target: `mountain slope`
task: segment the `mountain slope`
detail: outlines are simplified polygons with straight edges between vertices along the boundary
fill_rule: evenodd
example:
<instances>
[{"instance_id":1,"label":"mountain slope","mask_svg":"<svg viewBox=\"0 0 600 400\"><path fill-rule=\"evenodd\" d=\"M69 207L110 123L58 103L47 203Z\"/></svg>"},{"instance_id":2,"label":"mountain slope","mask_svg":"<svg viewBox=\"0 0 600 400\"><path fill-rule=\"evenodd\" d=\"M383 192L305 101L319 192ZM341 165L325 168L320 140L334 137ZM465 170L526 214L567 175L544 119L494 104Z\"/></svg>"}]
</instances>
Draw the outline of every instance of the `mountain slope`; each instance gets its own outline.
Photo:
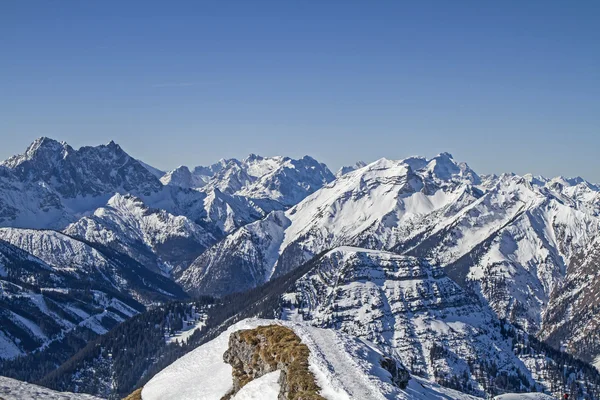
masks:
<instances>
[{"instance_id":1,"label":"mountain slope","mask_svg":"<svg viewBox=\"0 0 600 400\"><path fill-rule=\"evenodd\" d=\"M350 248L342 248L324 253L290 273L273 279L263 286L218 300L207 311L207 318L202 328L194 333L186 343L175 346L163 336L163 326L172 325L186 307L173 303L155 308L126 322L88 346L56 371L40 381L60 390L73 390L73 375L78 377L77 386L96 394L112 384L117 392L123 395L142 385L177 358L215 337L237 321L254 316L266 318L304 319L304 323L342 331L346 334L370 341L382 354L401 360L405 351L406 365L412 372L430 378L420 378L419 382L436 380L446 386L469 392L497 394L508 390L521 391L546 389L555 392L565 387L585 392L593 399L597 398L600 376L592 367L540 342L522 330L496 318L493 312L474 295L469 295L447 277L442 270L423 260L379 251ZM109 371L114 371L119 375L118 383L113 380ZM107 356L119 352L118 360ZM138 332L144 332L143 339L138 337ZM125 353L117 349L128 348Z\"/></svg>"},{"instance_id":2,"label":"mountain slope","mask_svg":"<svg viewBox=\"0 0 600 400\"><path fill-rule=\"evenodd\" d=\"M140 303L128 296L120 293L112 287L99 281L92 275L66 268L56 268L4 240L0 240L0 359L10 359L45 347L50 343L61 340L65 335L74 332L77 339L105 333L117 324L146 309Z\"/></svg>"},{"instance_id":3,"label":"mountain slope","mask_svg":"<svg viewBox=\"0 0 600 400\"><path fill-rule=\"evenodd\" d=\"M284 315L287 319L308 321L317 326L336 329L373 342L402 361L412 373L481 396L488 389L485 382L496 379L499 391L522 391L524 387L535 390L545 383L534 379L543 366L544 358L525 356L521 359L514 354L512 342L502 334L501 324L492 311L467 294L454 282L445 275L443 269L420 259L387 252L345 247L333 249L321 257L314 269L297 281L295 288L285 296L290 308ZM501 386L499 376L512 377L505 381L506 387ZM539 366L530 371L528 365L534 360Z\"/></svg>"},{"instance_id":4,"label":"mountain slope","mask_svg":"<svg viewBox=\"0 0 600 400\"><path fill-rule=\"evenodd\" d=\"M116 194L108 201L107 205L96 210L92 216L85 217L67 227L64 231L67 235L113 248L122 253L126 254L155 272L170 271L174 268L186 267L211 244L217 241L210 233L186 217L173 215L163 210L150 208L145 205L142 200L133 196Z\"/></svg>"},{"instance_id":5,"label":"mountain slope","mask_svg":"<svg viewBox=\"0 0 600 400\"><path fill-rule=\"evenodd\" d=\"M75 239L58 232L8 228L0 228L0 239L22 249L51 266L53 270L63 273L97 287L107 287L118 292L125 293L139 301L148 304L154 302L186 297L185 293L175 284L167 278L152 272L129 257L110 249L92 245Z\"/></svg>"},{"instance_id":6,"label":"mountain slope","mask_svg":"<svg viewBox=\"0 0 600 400\"><path fill-rule=\"evenodd\" d=\"M90 395L61 392L56 392L52 390L31 384L4 377L0 377L0 397L5 400L20 400L33 399L56 400L101 400L98 398Z\"/></svg>"},{"instance_id":7,"label":"mountain slope","mask_svg":"<svg viewBox=\"0 0 600 400\"><path fill-rule=\"evenodd\" d=\"M568 267L567 278L553 290L547 311L544 315L542 328L540 333L541 337L558 348L562 348L588 362L600 366L600 238L596 238L586 249L572 259Z\"/></svg>"},{"instance_id":8,"label":"mountain slope","mask_svg":"<svg viewBox=\"0 0 600 400\"><path fill-rule=\"evenodd\" d=\"M147 383L142 391L142 400L166 399L221 399L233 385L231 366L223 362L223 355L227 349L229 338L232 333L241 330L277 323L293 329L310 351L309 363L321 389L321 395L326 399L446 399L450 397L456 399L473 399L475 398L416 379L412 381L406 389L401 389L392 383L392 376L382 365L384 357L377 349L346 335L332 331L315 328L297 323L288 323L269 320L244 320L234 325L215 339L183 357L157 375ZM243 389L234 398L244 399L253 394L263 399L277 399L279 385L276 379L270 380L263 379L262 383L255 381L256 386Z\"/></svg>"},{"instance_id":9,"label":"mountain slope","mask_svg":"<svg viewBox=\"0 0 600 400\"><path fill-rule=\"evenodd\" d=\"M469 184L479 178L466 167L442 165L452 162L449 156L444 154L430 161L415 158L401 161L380 160L368 166L341 176L276 218L285 222L273 227L262 241L253 241L256 232L263 229L264 222L257 222L247 225L235 232L223 242L216 245L195 261L186 273L196 285L204 286L199 277L208 265L214 271L223 271L236 267L231 261L231 254L238 254L239 265L252 265L254 269L262 272L256 277L263 278L251 283L256 286L272 276L286 273L322 251L338 245L355 245L378 249L392 247L402 240L407 240L440 224L436 216L447 218L463 207L475 201L481 193ZM246 256L239 248L252 248L256 249ZM445 181L437 177L438 172L449 179ZM235 271L223 272L223 276L234 275ZM413 168L421 168L418 175ZM220 276L222 272L214 272ZM212 276L206 279L216 279Z\"/></svg>"}]
</instances>

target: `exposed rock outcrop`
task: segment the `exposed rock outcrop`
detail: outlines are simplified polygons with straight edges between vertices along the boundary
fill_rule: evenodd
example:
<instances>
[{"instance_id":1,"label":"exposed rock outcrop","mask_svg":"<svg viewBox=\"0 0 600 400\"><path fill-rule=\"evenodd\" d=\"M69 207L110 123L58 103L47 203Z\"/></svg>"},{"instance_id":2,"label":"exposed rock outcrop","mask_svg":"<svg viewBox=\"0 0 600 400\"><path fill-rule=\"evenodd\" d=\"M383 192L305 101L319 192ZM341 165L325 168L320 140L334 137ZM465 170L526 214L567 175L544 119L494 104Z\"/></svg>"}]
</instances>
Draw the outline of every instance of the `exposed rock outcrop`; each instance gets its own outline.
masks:
<instances>
[{"instance_id":1,"label":"exposed rock outcrop","mask_svg":"<svg viewBox=\"0 0 600 400\"><path fill-rule=\"evenodd\" d=\"M391 374L391 379L394 385L395 385L402 389L406 388L410 379L410 375L406 368L395 360L388 357L384 357L381 361L381 366Z\"/></svg>"},{"instance_id":2,"label":"exposed rock outcrop","mask_svg":"<svg viewBox=\"0 0 600 400\"><path fill-rule=\"evenodd\" d=\"M242 330L232 333L229 340L229 348L224 354L224 361L233 366L233 388L222 400L229 399L248 383L268 373L280 370L281 374L279 379L280 389L278 400L325 400L319 395L320 389L316 382L313 374L308 367L309 349L291 329L278 325L267 325L248 330Z\"/></svg>"}]
</instances>

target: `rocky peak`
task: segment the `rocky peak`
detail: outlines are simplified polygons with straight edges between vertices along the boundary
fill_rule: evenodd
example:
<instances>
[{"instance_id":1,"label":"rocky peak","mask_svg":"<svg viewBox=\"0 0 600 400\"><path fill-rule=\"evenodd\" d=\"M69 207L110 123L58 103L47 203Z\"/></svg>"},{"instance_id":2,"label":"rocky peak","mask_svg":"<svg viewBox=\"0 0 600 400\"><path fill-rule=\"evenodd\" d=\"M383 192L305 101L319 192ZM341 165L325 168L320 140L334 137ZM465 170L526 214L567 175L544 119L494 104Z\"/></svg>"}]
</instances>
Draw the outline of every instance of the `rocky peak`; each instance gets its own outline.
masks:
<instances>
[{"instance_id":1,"label":"rocky peak","mask_svg":"<svg viewBox=\"0 0 600 400\"><path fill-rule=\"evenodd\" d=\"M66 157L69 152L74 150L64 142L60 142L46 137L40 137L30 144L24 154L16 155L1 163L8 168L16 169L22 166L26 167L29 165L36 165L40 168L49 168L56 164L58 161Z\"/></svg>"},{"instance_id":2,"label":"rocky peak","mask_svg":"<svg viewBox=\"0 0 600 400\"><path fill-rule=\"evenodd\" d=\"M189 188L193 187L194 182L192 174L187 166L180 166L175 169L167 173L159 179L165 185L171 185Z\"/></svg>"},{"instance_id":3,"label":"rocky peak","mask_svg":"<svg viewBox=\"0 0 600 400\"><path fill-rule=\"evenodd\" d=\"M106 145L95 146L85 146L76 151L66 143L43 137L33 142L28 148L24 154L12 157L2 164L11 169L23 183L33 183L42 182L51 187L66 198L74 198L78 196L96 196L110 194L117 192L136 192L147 194L159 190L162 186L159 180L139 162L131 157L118 145L112 141Z\"/></svg>"},{"instance_id":4,"label":"rocky peak","mask_svg":"<svg viewBox=\"0 0 600 400\"><path fill-rule=\"evenodd\" d=\"M363 161L359 161L354 164L355 165L345 166L341 167L336 174L336 178L341 176L358 169L365 167L367 164Z\"/></svg>"}]
</instances>

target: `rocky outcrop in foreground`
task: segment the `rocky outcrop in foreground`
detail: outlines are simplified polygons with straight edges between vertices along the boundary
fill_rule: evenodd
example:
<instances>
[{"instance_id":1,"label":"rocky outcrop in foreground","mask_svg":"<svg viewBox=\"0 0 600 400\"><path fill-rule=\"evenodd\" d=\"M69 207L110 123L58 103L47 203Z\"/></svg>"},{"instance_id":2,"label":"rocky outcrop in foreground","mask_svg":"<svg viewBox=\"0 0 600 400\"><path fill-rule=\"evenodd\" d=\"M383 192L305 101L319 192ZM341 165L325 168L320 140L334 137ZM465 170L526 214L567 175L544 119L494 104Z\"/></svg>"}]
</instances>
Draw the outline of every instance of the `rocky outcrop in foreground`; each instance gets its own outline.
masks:
<instances>
[{"instance_id":1,"label":"rocky outcrop in foreground","mask_svg":"<svg viewBox=\"0 0 600 400\"><path fill-rule=\"evenodd\" d=\"M319 395L320 389L316 383L314 375L309 369L309 349L292 330L286 327L277 325L270 325L248 330L242 330L232 333L229 340L229 348L224 354L224 361L230 364L233 368L233 389L222 400L229 399L248 383L268 373L281 370L279 381L280 387L279 400L325 400Z\"/></svg>"}]
</instances>

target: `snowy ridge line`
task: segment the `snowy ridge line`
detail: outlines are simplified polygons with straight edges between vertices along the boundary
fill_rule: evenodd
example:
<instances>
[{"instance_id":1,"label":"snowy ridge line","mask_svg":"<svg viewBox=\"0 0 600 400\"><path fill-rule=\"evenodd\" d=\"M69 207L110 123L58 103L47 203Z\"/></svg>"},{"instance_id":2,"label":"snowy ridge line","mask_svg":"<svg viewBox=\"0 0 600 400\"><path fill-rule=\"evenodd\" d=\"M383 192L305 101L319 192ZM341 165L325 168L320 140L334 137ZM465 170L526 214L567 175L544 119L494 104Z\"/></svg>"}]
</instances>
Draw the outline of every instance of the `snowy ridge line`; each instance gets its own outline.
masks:
<instances>
[{"instance_id":1,"label":"snowy ridge line","mask_svg":"<svg viewBox=\"0 0 600 400\"><path fill-rule=\"evenodd\" d=\"M320 394L328 400L368 399L465 400L473 400L477 398L448 389L417 378L410 379L408 388L401 390L392 383L390 374L379 365L382 355L379 351L367 344L342 333L307 326L303 324L274 320L248 319L237 323L219 336L176 361L149 381L142 390L142 400L191 400L201 398L205 400L219 400L232 386L231 366L223 362L223 354L227 348L229 336L232 332L242 329L250 329L260 326L278 324L291 328L310 349L309 367L314 374L322 390ZM254 388L250 388L246 393L239 392L233 399L244 399L259 398L263 400L276 400L280 385L271 377L262 379Z\"/></svg>"}]
</instances>

